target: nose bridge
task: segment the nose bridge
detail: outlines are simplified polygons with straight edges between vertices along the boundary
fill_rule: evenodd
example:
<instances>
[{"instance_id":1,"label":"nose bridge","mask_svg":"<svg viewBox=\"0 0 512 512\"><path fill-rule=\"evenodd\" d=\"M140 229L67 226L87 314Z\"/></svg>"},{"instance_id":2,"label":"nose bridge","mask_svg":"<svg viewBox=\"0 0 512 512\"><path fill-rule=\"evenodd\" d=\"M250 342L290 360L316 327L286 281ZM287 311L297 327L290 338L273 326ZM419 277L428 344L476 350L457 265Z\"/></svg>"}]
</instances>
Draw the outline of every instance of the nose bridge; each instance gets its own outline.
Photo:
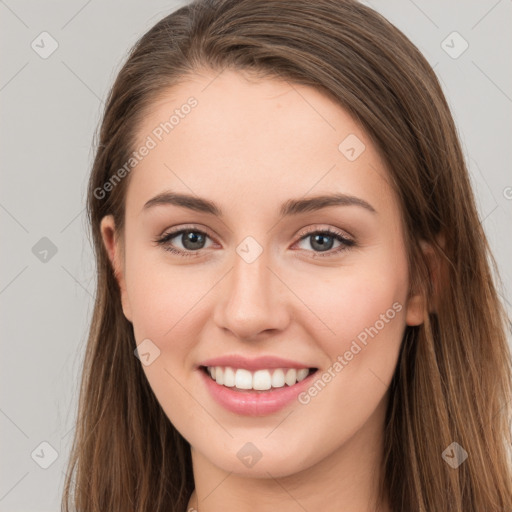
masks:
<instances>
[{"instance_id":1,"label":"nose bridge","mask_svg":"<svg viewBox=\"0 0 512 512\"><path fill-rule=\"evenodd\" d=\"M236 255L233 262L234 266L232 274L232 295L244 301L254 302L253 306L258 306L260 302L268 304L270 297L270 279L271 273L267 267L270 264L268 251L264 251L257 246L251 241L244 241L236 248Z\"/></svg>"},{"instance_id":2,"label":"nose bridge","mask_svg":"<svg viewBox=\"0 0 512 512\"><path fill-rule=\"evenodd\" d=\"M248 338L268 329L282 329L286 322L286 309L279 297L282 291L278 288L282 285L269 268L272 264L270 260L270 251L265 250L253 237L247 237L237 246L233 259L233 267L224 283L221 299L217 305L216 318L218 325L228 329L241 338Z\"/></svg>"}]
</instances>

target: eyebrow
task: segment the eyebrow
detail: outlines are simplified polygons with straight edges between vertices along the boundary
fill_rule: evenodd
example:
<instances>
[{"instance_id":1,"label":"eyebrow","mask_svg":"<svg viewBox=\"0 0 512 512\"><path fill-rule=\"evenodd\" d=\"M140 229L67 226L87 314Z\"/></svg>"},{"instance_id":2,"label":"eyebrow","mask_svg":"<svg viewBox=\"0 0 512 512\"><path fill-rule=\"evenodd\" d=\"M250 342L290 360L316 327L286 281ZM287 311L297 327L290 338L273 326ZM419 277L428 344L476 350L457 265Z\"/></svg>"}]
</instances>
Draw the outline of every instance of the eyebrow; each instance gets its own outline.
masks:
<instances>
[{"instance_id":1,"label":"eyebrow","mask_svg":"<svg viewBox=\"0 0 512 512\"><path fill-rule=\"evenodd\" d=\"M315 211L332 206L359 206L374 214L378 214L374 207L366 201L355 196L338 193L330 195L320 195L305 199L291 199L282 204L279 212L282 217L301 214ZM214 202L195 196L167 191L157 195L149 200L144 204L143 211L158 205L175 205L195 211L211 214L218 217L223 217L223 212Z\"/></svg>"}]
</instances>

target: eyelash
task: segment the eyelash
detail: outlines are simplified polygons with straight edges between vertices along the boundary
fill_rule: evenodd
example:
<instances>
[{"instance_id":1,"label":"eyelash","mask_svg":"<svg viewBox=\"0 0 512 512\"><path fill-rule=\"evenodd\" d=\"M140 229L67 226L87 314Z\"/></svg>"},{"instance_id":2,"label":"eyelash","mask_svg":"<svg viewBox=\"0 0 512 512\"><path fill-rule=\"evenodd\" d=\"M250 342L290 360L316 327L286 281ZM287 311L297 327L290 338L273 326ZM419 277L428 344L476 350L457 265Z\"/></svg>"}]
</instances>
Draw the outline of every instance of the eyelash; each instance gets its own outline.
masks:
<instances>
[{"instance_id":1,"label":"eyelash","mask_svg":"<svg viewBox=\"0 0 512 512\"><path fill-rule=\"evenodd\" d=\"M341 243L340 247L323 252L321 251L312 251L316 255L313 257L330 257L341 253L356 245L355 241L346 237L337 231L328 228L323 230L312 230L301 234L298 242L302 241L310 236L319 234L331 236ZM198 233L206 236L210 238L208 234L201 230L190 227L166 233L161 237L154 240L157 245L163 246L163 249L177 255L185 257L191 257L198 256L202 249L195 251L184 251L180 249L177 249L168 244L169 241L177 236L186 232Z\"/></svg>"}]
</instances>

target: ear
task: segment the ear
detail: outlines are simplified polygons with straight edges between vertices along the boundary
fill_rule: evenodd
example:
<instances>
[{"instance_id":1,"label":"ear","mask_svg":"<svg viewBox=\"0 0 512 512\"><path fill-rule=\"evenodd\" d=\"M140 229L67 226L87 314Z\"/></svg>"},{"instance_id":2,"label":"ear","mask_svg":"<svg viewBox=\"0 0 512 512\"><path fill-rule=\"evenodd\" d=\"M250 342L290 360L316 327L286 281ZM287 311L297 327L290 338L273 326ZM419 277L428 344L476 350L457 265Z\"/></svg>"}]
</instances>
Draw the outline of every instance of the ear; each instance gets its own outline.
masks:
<instances>
[{"instance_id":1,"label":"ear","mask_svg":"<svg viewBox=\"0 0 512 512\"><path fill-rule=\"evenodd\" d=\"M115 277L120 289L121 299L123 312L127 320L131 322L131 309L129 299L126 288L124 262L124 256L123 258L119 240L116 232L114 219L112 215L107 215L101 219L100 229L104 245L113 269Z\"/></svg>"},{"instance_id":2,"label":"ear","mask_svg":"<svg viewBox=\"0 0 512 512\"><path fill-rule=\"evenodd\" d=\"M433 295L429 312L437 312L438 296L440 290L441 276L441 262L432 245L420 239L420 245L427 262L432 285L431 287ZM427 301L425 295L429 286L425 286L420 290L411 290L407 304L406 319L406 324L412 326L420 325L424 322L427 309ZM444 248L444 239L443 235L439 235L437 239L437 243Z\"/></svg>"}]
</instances>

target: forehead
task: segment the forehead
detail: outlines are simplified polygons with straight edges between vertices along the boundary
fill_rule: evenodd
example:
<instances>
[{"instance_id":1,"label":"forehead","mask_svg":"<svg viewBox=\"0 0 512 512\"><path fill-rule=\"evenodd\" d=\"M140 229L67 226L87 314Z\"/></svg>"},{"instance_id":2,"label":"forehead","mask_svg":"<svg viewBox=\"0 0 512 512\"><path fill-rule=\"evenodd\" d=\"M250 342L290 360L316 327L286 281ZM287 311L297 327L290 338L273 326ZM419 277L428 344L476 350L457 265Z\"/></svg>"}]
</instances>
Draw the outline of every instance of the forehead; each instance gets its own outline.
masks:
<instances>
[{"instance_id":1,"label":"forehead","mask_svg":"<svg viewBox=\"0 0 512 512\"><path fill-rule=\"evenodd\" d=\"M127 210L141 210L145 201L163 191L169 189L208 198L220 204L223 210L236 216L254 207L262 211L274 203L276 208L288 199L331 192L351 194L367 200L378 210L389 210L396 206L384 164L366 133L344 109L316 89L278 79L257 79L238 72L225 70L221 73L202 72L161 93L138 128L136 150L144 145L152 147L133 169L127 199Z\"/></svg>"}]
</instances>

